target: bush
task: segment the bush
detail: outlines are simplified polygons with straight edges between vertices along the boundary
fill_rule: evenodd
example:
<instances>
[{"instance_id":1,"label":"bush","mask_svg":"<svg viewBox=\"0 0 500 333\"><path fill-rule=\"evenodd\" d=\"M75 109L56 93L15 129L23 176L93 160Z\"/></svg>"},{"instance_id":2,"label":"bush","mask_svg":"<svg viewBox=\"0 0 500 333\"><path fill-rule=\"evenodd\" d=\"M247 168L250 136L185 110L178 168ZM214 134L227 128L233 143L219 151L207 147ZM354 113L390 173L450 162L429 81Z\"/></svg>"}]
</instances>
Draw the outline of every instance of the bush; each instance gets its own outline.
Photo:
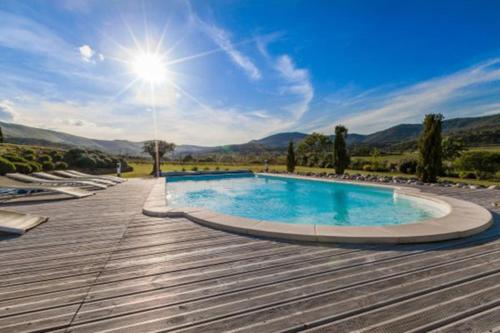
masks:
<instances>
[{"instance_id":1,"label":"bush","mask_svg":"<svg viewBox=\"0 0 500 333\"><path fill-rule=\"evenodd\" d=\"M51 162L52 164L52 157L50 155L44 154L42 155L40 155L37 159L38 162L42 164L47 162Z\"/></svg>"},{"instance_id":2,"label":"bush","mask_svg":"<svg viewBox=\"0 0 500 333\"><path fill-rule=\"evenodd\" d=\"M193 171L198 171L198 167L196 166L194 166L190 169Z\"/></svg>"},{"instance_id":3,"label":"bush","mask_svg":"<svg viewBox=\"0 0 500 333\"><path fill-rule=\"evenodd\" d=\"M29 149L25 149L21 151L23 152L20 154L24 156L27 155L36 155L36 154L35 150L31 149L27 148Z\"/></svg>"},{"instance_id":4,"label":"bush","mask_svg":"<svg viewBox=\"0 0 500 333\"><path fill-rule=\"evenodd\" d=\"M416 172L417 167L418 163L416 160L405 160L401 161L398 167L399 172L407 174L415 174Z\"/></svg>"},{"instance_id":5,"label":"bush","mask_svg":"<svg viewBox=\"0 0 500 333\"><path fill-rule=\"evenodd\" d=\"M21 156L9 153L10 154L4 154L3 157L4 158L8 160L13 163L27 163L28 161L22 157Z\"/></svg>"},{"instance_id":6,"label":"bush","mask_svg":"<svg viewBox=\"0 0 500 333\"><path fill-rule=\"evenodd\" d=\"M63 170L68 168L68 164L65 162L60 161L55 163L55 169L59 170Z\"/></svg>"},{"instance_id":7,"label":"bush","mask_svg":"<svg viewBox=\"0 0 500 333\"><path fill-rule=\"evenodd\" d=\"M375 171L373 170L372 169L372 165L370 164L365 164L364 166L363 164L362 170L365 171Z\"/></svg>"},{"instance_id":8,"label":"bush","mask_svg":"<svg viewBox=\"0 0 500 333\"><path fill-rule=\"evenodd\" d=\"M350 168L354 170L363 170L363 167L368 164L370 164L370 162L366 160L361 159L351 160Z\"/></svg>"},{"instance_id":9,"label":"bush","mask_svg":"<svg viewBox=\"0 0 500 333\"><path fill-rule=\"evenodd\" d=\"M76 148L74 148L67 151L64 156L64 161L70 165L75 165L80 158L85 155L86 155L86 151L82 149Z\"/></svg>"},{"instance_id":10,"label":"bush","mask_svg":"<svg viewBox=\"0 0 500 333\"><path fill-rule=\"evenodd\" d=\"M80 156L72 165L74 165L80 168L88 169L92 169L96 168L97 164L95 160L92 158L86 155L82 155L84 156ZM70 163L69 163L70 165L72 164Z\"/></svg>"},{"instance_id":11,"label":"bush","mask_svg":"<svg viewBox=\"0 0 500 333\"><path fill-rule=\"evenodd\" d=\"M27 163L17 162L12 163L14 164L16 172L24 174L30 174L32 171L32 167Z\"/></svg>"},{"instance_id":12,"label":"bush","mask_svg":"<svg viewBox=\"0 0 500 333\"><path fill-rule=\"evenodd\" d=\"M7 173L12 173L16 171L16 168L14 164L8 160L4 158L0 157L0 175L4 175Z\"/></svg>"},{"instance_id":13,"label":"bush","mask_svg":"<svg viewBox=\"0 0 500 333\"><path fill-rule=\"evenodd\" d=\"M40 163L33 161L28 161L27 163L31 166L32 170L32 172L38 172L42 171L42 165Z\"/></svg>"},{"instance_id":14,"label":"bush","mask_svg":"<svg viewBox=\"0 0 500 333\"><path fill-rule=\"evenodd\" d=\"M459 173L459 177L463 179L476 179L476 174L474 172L468 171L462 171Z\"/></svg>"},{"instance_id":15,"label":"bush","mask_svg":"<svg viewBox=\"0 0 500 333\"><path fill-rule=\"evenodd\" d=\"M63 160L64 159L64 155L63 153L58 151L53 150L47 153L49 154L52 159L53 162L58 162Z\"/></svg>"},{"instance_id":16,"label":"bush","mask_svg":"<svg viewBox=\"0 0 500 333\"><path fill-rule=\"evenodd\" d=\"M467 152L462 155L456 162L457 167L462 171L473 171L478 179L484 179L493 178L495 174L500 168L500 153L490 152Z\"/></svg>"},{"instance_id":17,"label":"bush","mask_svg":"<svg viewBox=\"0 0 500 333\"><path fill-rule=\"evenodd\" d=\"M42 165L44 171L48 171L56 169L55 168L55 166L53 162L49 161L45 162L43 162Z\"/></svg>"},{"instance_id":18,"label":"bush","mask_svg":"<svg viewBox=\"0 0 500 333\"><path fill-rule=\"evenodd\" d=\"M34 154L25 153L27 152L25 150L22 154L22 156L25 160L30 161L35 161L36 159L36 155Z\"/></svg>"}]
</instances>

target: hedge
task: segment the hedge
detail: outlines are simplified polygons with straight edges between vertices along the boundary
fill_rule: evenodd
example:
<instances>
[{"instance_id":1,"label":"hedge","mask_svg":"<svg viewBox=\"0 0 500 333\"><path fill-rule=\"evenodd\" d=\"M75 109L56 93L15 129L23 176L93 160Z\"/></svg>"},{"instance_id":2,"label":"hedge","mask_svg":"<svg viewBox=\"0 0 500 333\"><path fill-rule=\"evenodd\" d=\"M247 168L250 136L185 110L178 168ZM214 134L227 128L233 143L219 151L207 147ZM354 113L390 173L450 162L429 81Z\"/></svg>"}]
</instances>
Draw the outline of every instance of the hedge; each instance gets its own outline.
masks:
<instances>
[{"instance_id":1,"label":"hedge","mask_svg":"<svg viewBox=\"0 0 500 333\"><path fill-rule=\"evenodd\" d=\"M0 175L4 175L7 173L12 173L16 171L16 168L14 164L8 160L4 158L0 157Z\"/></svg>"},{"instance_id":2,"label":"hedge","mask_svg":"<svg viewBox=\"0 0 500 333\"><path fill-rule=\"evenodd\" d=\"M27 163L17 162L12 163L14 164L16 172L26 174L30 174L32 171L32 167Z\"/></svg>"}]
</instances>

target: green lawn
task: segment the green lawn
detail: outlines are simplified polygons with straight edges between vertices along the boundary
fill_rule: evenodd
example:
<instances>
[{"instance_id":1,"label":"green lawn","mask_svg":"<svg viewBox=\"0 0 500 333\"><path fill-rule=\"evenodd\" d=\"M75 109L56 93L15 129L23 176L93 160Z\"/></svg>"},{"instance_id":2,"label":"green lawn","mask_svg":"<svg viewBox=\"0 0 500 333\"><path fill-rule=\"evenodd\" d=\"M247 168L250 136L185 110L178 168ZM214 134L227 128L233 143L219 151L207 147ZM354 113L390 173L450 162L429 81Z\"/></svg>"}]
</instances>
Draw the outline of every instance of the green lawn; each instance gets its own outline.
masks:
<instances>
[{"instance_id":1,"label":"green lawn","mask_svg":"<svg viewBox=\"0 0 500 333\"><path fill-rule=\"evenodd\" d=\"M199 172L205 169L212 170L216 170L217 166L221 170L239 170L244 169L259 172L263 170L263 165L250 164L232 165L215 164L211 163L183 164L162 163L161 169L165 172L166 171L192 171L193 167L197 167ZM124 178L143 177L149 177L152 170L152 163L137 163L131 162L130 165L134 168L134 172L123 173ZM484 180L467 179L451 178L443 177L439 179L445 180L489 186L490 185L500 185L500 182ZM385 176L399 176L409 178L413 176L405 174L389 172L370 172L355 170L347 170L348 173L353 174L367 174ZM335 169L326 168L304 167L297 167L295 171L304 172L322 172L333 173ZM270 165L269 167L270 171L286 171L286 165Z\"/></svg>"}]
</instances>

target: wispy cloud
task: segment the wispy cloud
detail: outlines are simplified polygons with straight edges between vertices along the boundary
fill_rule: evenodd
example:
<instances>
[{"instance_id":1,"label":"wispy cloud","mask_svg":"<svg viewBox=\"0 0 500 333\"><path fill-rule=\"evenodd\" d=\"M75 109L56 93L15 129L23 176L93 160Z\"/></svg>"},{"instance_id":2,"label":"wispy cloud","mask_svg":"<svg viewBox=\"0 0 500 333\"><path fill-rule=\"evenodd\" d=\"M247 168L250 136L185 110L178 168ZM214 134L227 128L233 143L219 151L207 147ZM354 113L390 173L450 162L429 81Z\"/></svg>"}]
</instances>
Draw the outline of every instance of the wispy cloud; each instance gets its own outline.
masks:
<instances>
[{"instance_id":1,"label":"wispy cloud","mask_svg":"<svg viewBox=\"0 0 500 333\"><path fill-rule=\"evenodd\" d=\"M321 120L323 125L319 129L327 132L337 123L343 123L353 131L361 133L368 133L386 128L401 123L414 123L421 122L424 114L436 112L443 113L446 117L477 116L485 114L492 114L500 112L499 102L500 84L500 58L496 58L451 74L434 78L406 87L391 89L376 89L351 95L343 94L335 94L326 98L327 104L334 107L330 115L324 114ZM329 125L324 127L325 121Z\"/></svg>"},{"instance_id":2,"label":"wispy cloud","mask_svg":"<svg viewBox=\"0 0 500 333\"><path fill-rule=\"evenodd\" d=\"M192 12L190 12L190 20L196 24L200 29L210 37L212 41L226 53L233 62L235 64L241 68L252 80L259 80L263 77L261 71L255 64L249 56L244 54L236 48L235 44L232 42L230 33L212 23L208 23L200 18Z\"/></svg>"},{"instance_id":3,"label":"wispy cloud","mask_svg":"<svg viewBox=\"0 0 500 333\"><path fill-rule=\"evenodd\" d=\"M281 55L276 62L276 69L288 84L282 88L283 92L291 94L298 97L298 101L293 103L286 108L293 113L293 119L298 120L308 111L310 102L311 102L314 96L314 90L310 80L309 72L305 69L297 68L292 59L289 55Z\"/></svg>"}]
</instances>

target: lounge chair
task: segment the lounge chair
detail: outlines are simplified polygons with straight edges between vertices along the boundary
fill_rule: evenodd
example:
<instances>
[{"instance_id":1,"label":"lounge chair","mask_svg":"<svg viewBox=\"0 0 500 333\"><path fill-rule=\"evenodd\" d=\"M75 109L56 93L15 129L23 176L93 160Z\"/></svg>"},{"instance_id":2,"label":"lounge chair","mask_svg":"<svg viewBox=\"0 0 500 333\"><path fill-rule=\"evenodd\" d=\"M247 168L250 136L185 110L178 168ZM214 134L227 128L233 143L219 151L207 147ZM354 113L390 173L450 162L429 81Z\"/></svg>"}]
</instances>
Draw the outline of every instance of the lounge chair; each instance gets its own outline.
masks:
<instances>
[{"instance_id":1,"label":"lounge chair","mask_svg":"<svg viewBox=\"0 0 500 333\"><path fill-rule=\"evenodd\" d=\"M68 181L68 179L66 178L44 172L36 172L31 174L32 175L38 178L49 180L64 181ZM78 178L77 180L91 181L92 182L108 186L113 186L117 184L115 182L103 179L93 178ZM72 178L77 178L75 177L69 177Z\"/></svg>"},{"instance_id":2,"label":"lounge chair","mask_svg":"<svg viewBox=\"0 0 500 333\"><path fill-rule=\"evenodd\" d=\"M61 181L59 180L49 180L38 178L28 175L16 173L10 173L6 175L7 177L18 181L43 185L52 186L71 186L94 190L100 190L108 188L105 185L99 184L93 182L81 180L75 180L69 179Z\"/></svg>"},{"instance_id":3,"label":"lounge chair","mask_svg":"<svg viewBox=\"0 0 500 333\"><path fill-rule=\"evenodd\" d=\"M100 175L98 176L84 173L74 170L66 170L66 172L73 174L76 176L85 177L95 177L107 179L114 181L118 183L122 183L126 181L127 180L119 177L108 175Z\"/></svg>"},{"instance_id":4,"label":"lounge chair","mask_svg":"<svg viewBox=\"0 0 500 333\"><path fill-rule=\"evenodd\" d=\"M0 194L0 202L3 202L21 198L41 197L44 198L54 194L56 199L67 198L82 198L94 195L94 193L77 187L53 186L49 186L34 184L26 184L0 175L0 189L4 189Z\"/></svg>"},{"instance_id":5,"label":"lounge chair","mask_svg":"<svg viewBox=\"0 0 500 333\"><path fill-rule=\"evenodd\" d=\"M24 234L27 230L32 228L48 220L48 217L44 217L4 210L0 210L0 232L12 233L17 234Z\"/></svg>"},{"instance_id":6,"label":"lounge chair","mask_svg":"<svg viewBox=\"0 0 500 333\"><path fill-rule=\"evenodd\" d=\"M63 179L71 178L75 179L84 180L89 180L93 182L100 183L112 186L121 183L111 179L103 178L96 176L89 177L83 176L77 176L77 175L64 170L56 170L51 174L52 176L56 175L64 177Z\"/></svg>"}]
</instances>

